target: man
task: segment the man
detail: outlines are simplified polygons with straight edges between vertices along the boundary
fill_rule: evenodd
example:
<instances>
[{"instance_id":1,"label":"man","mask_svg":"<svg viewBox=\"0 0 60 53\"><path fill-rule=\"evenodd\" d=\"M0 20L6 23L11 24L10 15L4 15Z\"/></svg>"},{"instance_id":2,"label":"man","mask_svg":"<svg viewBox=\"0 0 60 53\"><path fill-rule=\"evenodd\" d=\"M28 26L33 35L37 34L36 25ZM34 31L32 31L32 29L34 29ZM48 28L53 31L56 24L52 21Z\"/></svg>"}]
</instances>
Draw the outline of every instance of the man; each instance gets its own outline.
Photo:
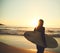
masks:
<instances>
[{"instance_id":1,"label":"man","mask_svg":"<svg viewBox=\"0 0 60 53\"><path fill-rule=\"evenodd\" d=\"M40 18L38 25L34 30L35 31L39 31L41 34L42 40L44 44L45 47L39 46L41 45L36 45L37 47L37 53L44 53L44 50L46 46L45 35L45 27L43 27L43 25L44 21L41 19Z\"/></svg>"}]
</instances>

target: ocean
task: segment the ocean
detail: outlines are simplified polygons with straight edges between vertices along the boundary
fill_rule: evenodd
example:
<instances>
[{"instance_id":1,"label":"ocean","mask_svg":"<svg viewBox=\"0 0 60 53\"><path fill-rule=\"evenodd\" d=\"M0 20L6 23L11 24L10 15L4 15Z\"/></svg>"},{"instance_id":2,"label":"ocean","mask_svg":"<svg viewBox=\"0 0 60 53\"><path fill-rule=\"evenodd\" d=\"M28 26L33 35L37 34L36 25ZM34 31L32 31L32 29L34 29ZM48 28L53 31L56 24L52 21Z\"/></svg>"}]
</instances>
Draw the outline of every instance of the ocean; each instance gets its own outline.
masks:
<instances>
[{"instance_id":1,"label":"ocean","mask_svg":"<svg viewBox=\"0 0 60 53\"><path fill-rule=\"evenodd\" d=\"M36 44L34 44L29 41L23 36L24 32L29 31L33 31L35 29L31 27L2 27L4 28L0 28L0 42L2 42L6 44L14 46L19 48L23 48L31 50L36 50ZM50 51L59 52L60 53L60 28L46 28L45 33L46 34L50 35L57 41L58 45L58 47L54 48L47 48L44 50Z\"/></svg>"}]
</instances>

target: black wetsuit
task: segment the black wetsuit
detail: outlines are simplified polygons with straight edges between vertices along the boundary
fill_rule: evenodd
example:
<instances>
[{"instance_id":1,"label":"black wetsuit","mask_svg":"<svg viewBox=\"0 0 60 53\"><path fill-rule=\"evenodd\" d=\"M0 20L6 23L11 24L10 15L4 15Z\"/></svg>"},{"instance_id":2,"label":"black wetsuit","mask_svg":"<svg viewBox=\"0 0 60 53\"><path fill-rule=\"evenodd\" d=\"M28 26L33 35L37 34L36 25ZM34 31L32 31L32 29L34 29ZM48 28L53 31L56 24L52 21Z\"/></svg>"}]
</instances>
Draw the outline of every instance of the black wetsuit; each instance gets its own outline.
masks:
<instances>
[{"instance_id":1,"label":"black wetsuit","mask_svg":"<svg viewBox=\"0 0 60 53\"><path fill-rule=\"evenodd\" d=\"M38 29L35 28L34 31L39 31L41 34L41 36L45 46L46 46L45 35L45 29L46 28L42 27ZM44 50L46 48L39 45L36 45L37 47L37 53L44 53Z\"/></svg>"}]
</instances>

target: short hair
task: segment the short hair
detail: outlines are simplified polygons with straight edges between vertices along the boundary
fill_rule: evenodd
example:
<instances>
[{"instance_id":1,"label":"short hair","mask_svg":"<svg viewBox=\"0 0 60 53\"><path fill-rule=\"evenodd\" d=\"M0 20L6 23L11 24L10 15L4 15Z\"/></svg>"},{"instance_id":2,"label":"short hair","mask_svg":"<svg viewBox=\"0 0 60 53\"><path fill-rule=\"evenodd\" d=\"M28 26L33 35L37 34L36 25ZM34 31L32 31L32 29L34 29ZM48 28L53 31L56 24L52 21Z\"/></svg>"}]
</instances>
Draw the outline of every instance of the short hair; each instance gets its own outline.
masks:
<instances>
[{"instance_id":1,"label":"short hair","mask_svg":"<svg viewBox=\"0 0 60 53\"><path fill-rule=\"evenodd\" d=\"M39 19L40 22L41 20L43 24L44 23L43 19Z\"/></svg>"}]
</instances>

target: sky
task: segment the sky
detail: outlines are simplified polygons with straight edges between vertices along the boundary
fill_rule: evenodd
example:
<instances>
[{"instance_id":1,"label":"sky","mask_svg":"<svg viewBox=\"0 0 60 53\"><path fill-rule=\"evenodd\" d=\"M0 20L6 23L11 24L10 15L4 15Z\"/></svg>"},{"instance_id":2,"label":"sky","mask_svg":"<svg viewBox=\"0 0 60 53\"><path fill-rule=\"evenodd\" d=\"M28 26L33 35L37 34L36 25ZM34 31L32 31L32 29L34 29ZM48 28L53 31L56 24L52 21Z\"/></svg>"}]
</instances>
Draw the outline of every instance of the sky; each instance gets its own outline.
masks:
<instances>
[{"instance_id":1,"label":"sky","mask_svg":"<svg viewBox=\"0 0 60 53\"><path fill-rule=\"evenodd\" d=\"M10 26L15 26L28 27L35 27L37 24L39 19L43 19L44 21L44 26L47 27L55 27L53 28L57 27L55 28L60 28L60 0L0 0L0 23Z\"/></svg>"}]
</instances>

